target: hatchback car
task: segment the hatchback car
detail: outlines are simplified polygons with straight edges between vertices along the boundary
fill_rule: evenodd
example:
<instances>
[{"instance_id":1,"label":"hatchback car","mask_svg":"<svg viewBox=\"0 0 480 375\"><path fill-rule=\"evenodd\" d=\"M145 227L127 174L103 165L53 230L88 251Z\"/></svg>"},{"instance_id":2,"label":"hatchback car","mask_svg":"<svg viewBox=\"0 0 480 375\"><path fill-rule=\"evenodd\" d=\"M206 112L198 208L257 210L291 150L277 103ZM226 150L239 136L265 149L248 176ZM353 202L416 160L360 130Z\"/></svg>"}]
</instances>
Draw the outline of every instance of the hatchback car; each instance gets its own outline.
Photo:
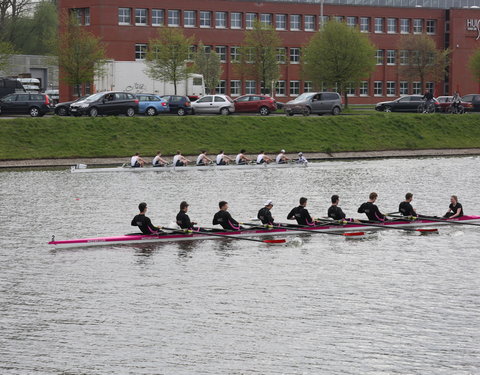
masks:
<instances>
[{"instance_id":1,"label":"hatchback car","mask_svg":"<svg viewBox=\"0 0 480 375\"><path fill-rule=\"evenodd\" d=\"M259 113L264 116L268 115L272 112L276 111L277 107L276 103L274 99L266 95L245 95L241 96L234 100L235 108L235 112L244 112Z\"/></svg>"},{"instance_id":2,"label":"hatchback car","mask_svg":"<svg viewBox=\"0 0 480 375\"><path fill-rule=\"evenodd\" d=\"M138 105L139 101L132 93L116 92L101 92L89 96L79 101L75 102L70 105L70 113L75 116L82 115L88 115L92 117L95 117L99 115L117 115L124 114L129 117L134 116L138 111Z\"/></svg>"},{"instance_id":3,"label":"hatchback car","mask_svg":"<svg viewBox=\"0 0 480 375\"><path fill-rule=\"evenodd\" d=\"M73 101L72 101L57 103L54 108L54 113L59 116L69 116L70 114L70 106L71 104L82 100L89 96L87 95L88 96L83 96Z\"/></svg>"},{"instance_id":4,"label":"hatchback car","mask_svg":"<svg viewBox=\"0 0 480 375\"><path fill-rule=\"evenodd\" d=\"M187 96L171 95L160 96L167 101L170 113L175 113L181 116L187 115L192 113L191 101Z\"/></svg>"},{"instance_id":5,"label":"hatchback car","mask_svg":"<svg viewBox=\"0 0 480 375\"><path fill-rule=\"evenodd\" d=\"M406 95L391 101L380 102L375 105L375 110L379 111L388 112L417 112L420 105L424 104L423 95ZM435 110L439 110L439 105L438 101L434 97Z\"/></svg>"},{"instance_id":6,"label":"hatchback car","mask_svg":"<svg viewBox=\"0 0 480 375\"><path fill-rule=\"evenodd\" d=\"M235 105L233 101L229 96L225 95L207 95L203 97L192 103L192 108L195 113L213 113L225 115L235 112Z\"/></svg>"},{"instance_id":7,"label":"hatchback car","mask_svg":"<svg viewBox=\"0 0 480 375\"><path fill-rule=\"evenodd\" d=\"M340 115L342 108L342 100L340 95L335 92L312 92L308 93L303 93L295 99L286 103L284 106L285 113L290 116L292 116L297 113L307 116L313 113L320 115L327 113L331 113L333 115Z\"/></svg>"},{"instance_id":8,"label":"hatchback car","mask_svg":"<svg viewBox=\"0 0 480 375\"><path fill-rule=\"evenodd\" d=\"M18 94L10 94L0 99L0 114L28 114L32 117L40 117L51 111L53 107L52 102L48 95L39 93L35 94L31 93L22 93Z\"/></svg>"},{"instance_id":9,"label":"hatchback car","mask_svg":"<svg viewBox=\"0 0 480 375\"><path fill-rule=\"evenodd\" d=\"M463 102L468 103L469 103L469 107L471 111L479 112L480 110L480 94L469 94L462 97L462 104L463 106Z\"/></svg>"},{"instance_id":10,"label":"hatchback car","mask_svg":"<svg viewBox=\"0 0 480 375\"><path fill-rule=\"evenodd\" d=\"M162 112L169 112L169 108L167 100L157 95L153 94L135 94L135 95L139 101L139 113L144 114L148 116L154 116Z\"/></svg>"}]
</instances>

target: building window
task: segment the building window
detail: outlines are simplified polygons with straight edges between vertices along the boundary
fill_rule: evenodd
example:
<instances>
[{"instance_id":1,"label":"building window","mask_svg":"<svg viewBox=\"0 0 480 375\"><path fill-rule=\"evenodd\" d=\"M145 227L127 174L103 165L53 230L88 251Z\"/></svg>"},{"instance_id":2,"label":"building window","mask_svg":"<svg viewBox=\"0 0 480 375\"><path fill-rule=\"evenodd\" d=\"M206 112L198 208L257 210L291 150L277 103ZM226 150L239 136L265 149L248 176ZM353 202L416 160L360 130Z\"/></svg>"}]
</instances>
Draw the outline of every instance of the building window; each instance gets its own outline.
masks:
<instances>
[{"instance_id":1,"label":"building window","mask_svg":"<svg viewBox=\"0 0 480 375\"><path fill-rule=\"evenodd\" d=\"M216 12L215 14L215 18L216 28L226 28L227 26L227 17L226 12Z\"/></svg>"},{"instance_id":2,"label":"building window","mask_svg":"<svg viewBox=\"0 0 480 375\"><path fill-rule=\"evenodd\" d=\"M426 30L427 34L436 34L436 20L427 20L426 23Z\"/></svg>"},{"instance_id":3,"label":"building window","mask_svg":"<svg viewBox=\"0 0 480 375\"><path fill-rule=\"evenodd\" d=\"M216 45L215 50L219 57L221 62L224 63L226 62L226 47L224 46L217 46Z\"/></svg>"},{"instance_id":4,"label":"building window","mask_svg":"<svg viewBox=\"0 0 480 375\"><path fill-rule=\"evenodd\" d=\"M297 96L299 95L300 85L300 81L290 81L290 96Z\"/></svg>"},{"instance_id":5,"label":"building window","mask_svg":"<svg viewBox=\"0 0 480 375\"><path fill-rule=\"evenodd\" d=\"M90 25L90 8L84 8L84 25Z\"/></svg>"},{"instance_id":6,"label":"building window","mask_svg":"<svg viewBox=\"0 0 480 375\"><path fill-rule=\"evenodd\" d=\"M417 81L416 81L412 83L412 94L415 95L420 95L421 93L421 82Z\"/></svg>"},{"instance_id":7,"label":"building window","mask_svg":"<svg viewBox=\"0 0 480 375\"><path fill-rule=\"evenodd\" d=\"M363 32L370 32L370 18L366 17L360 17L360 31Z\"/></svg>"},{"instance_id":8,"label":"building window","mask_svg":"<svg viewBox=\"0 0 480 375\"><path fill-rule=\"evenodd\" d=\"M423 32L423 20L421 19L414 19L413 22L413 31L415 34L419 34Z\"/></svg>"},{"instance_id":9,"label":"building window","mask_svg":"<svg viewBox=\"0 0 480 375\"><path fill-rule=\"evenodd\" d=\"M254 13L247 13L246 16L246 29L253 29L256 18L256 14Z\"/></svg>"},{"instance_id":10,"label":"building window","mask_svg":"<svg viewBox=\"0 0 480 375\"><path fill-rule=\"evenodd\" d=\"M242 27L242 13L234 12L230 14L230 27L233 29L241 29Z\"/></svg>"},{"instance_id":11,"label":"building window","mask_svg":"<svg viewBox=\"0 0 480 375\"><path fill-rule=\"evenodd\" d=\"M164 23L164 10L160 9L152 9L151 13L152 15L152 25L155 26L162 26Z\"/></svg>"},{"instance_id":12,"label":"building window","mask_svg":"<svg viewBox=\"0 0 480 375\"><path fill-rule=\"evenodd\" d=\"M276 29L279 30L286 30L286 17L288 17L284 14L276 14Z\"/></svg>"},{"instance_id":13,"label":"building window","mask_svg":"<svg viewBox=\"0 0 480 375\"><path fill-rule=\"evenodd\" d=\"M179 25L180 20L179 13L180 13L179 10L168 10L168 26L173 27L178 27Z\"/></svg>"},{"instance_id":14,"label":"building window","mask_svg":"<svg viewBox=\"0 0 480 375\"><path fill-rule=\"evenodd\" d=\"M230 56L231 62L238 62L240 57L240 48L237 46L234 46L230 47Z\"/></svg>"},{"instance_id":15,"label":"building window","mask_svg":"<svg viewBox=\"0 0 480 375\"><path fill-rule=\"evenodd\" d=\"M315 16L311 15L305 15L304 18L304 27L305 31L315 31Z\"/></svg>"},{"instance_id":16,"label":"building window","mask_svg":"<svg viewBox=\"0 0 480 375\"><path fill-rule=\"evenodd\" d=\"M374 81L374 96L382 96L383 94L383 82L381 81Z\"/></svg>"},{"instance_id":17,"label":"building window","mask_svg":"<svg viewBox=\"0 0 480 375\"><path fill-rule=\"evenodd\" d=\"M130 25L131 23L131 9L129 8L119 8L118 13L118 21L120 25Z\"/></svg>"},{"instance_id":18,"label":"building window","mask_svg":"<svg viewBox=\"0 0 480 375\"><path fill-rule=\"evenodd\" d=\"M239 96L241 93L241 81L239 80L231 80L230 83L230 95L233 96Z\"/></svg>"},{"instance_id":19,"label":"building window","mask_svg":"<svg viewBox=\"0 0 480 375\"><path fill-rule=\"evenodd\" d=\"M313 90L313 85L312 81L304 81L304 92L312 92Z\"/></svg>"},{"instance_id":20,"label":"building window","mask_svg":"<svg viewBox=\"0 0 480 375\"><path fill-rule=\"evenodd\" d=\"M189 47L187 60L189 61L193 61L195 56L196 50L197 49L195 45L190 45Z\"/></svg>"},{"instance_id":21,"label":"building window","mask_svg":"<svg viewBox=\"0 0 480 375\"><path fill-rule=\"evenodd\" d=\"M399 53L400 65L408 65L409 61L408 63L409 55L409 51L407 50L400 50Z\"/></svg>"},{"instance_id":22,"label":"building window","mask_svg":"<svg viewBox=\"0 0 480 375\"><path fill-rule=\"evenodd\" d=\"M282 80L281 81L277 81L276 86L276 95L279 96L285 96L286 94L286 81Z\"/></svg>"},{"instance_id":23,"label":"building window","mask_svg":"<svg viewBox=\"0 0 480 375\"><path fill-rule=\"evenodd\" d=\"M254 51L253 47L246 47L244 50L245 55L245 59L247 63L253 63L254 59Z\"/></svg>"},{"instance_id":24,"label":"building window","mask_svg":"<svg viewBox=\"0 0 480 375\"><path fill-rule=\"evenodd\" d=\"M376 65L383 65L384 63L384 50L379 49L379 50L376 51Z\"/></svg>"},{"instance_id":25,"label":"building window","mask_svg":"<svg viewBox=\"0 0 480 375\"><path fill-rule=\"evenodd\" d=\"M256 92L256 81L254 80L246 80L246 94L255 94Z\"/></svg>"},{"instance_id":26,"label":"building window","mask_svg":"<svg viewBox=\"0 0 480 375\"><path fill-rule=\"evenodd\" d=\"M430 91L428 92L434 93L434 82L426 82L425 85L426 91Z\"/></svg>"},{"instance_id":27,"label":"building window","mask_svg":"<svg viewBox=\"0 0 480 375\"><path fill-rule=\"evenodd\" d=\"M346 90L347 96L355 96L355 86L351 83L347 85Z\"/></svg>"},{"instance_id":28,"label":"building window","mask_svg":"<svg viewBox=\"0 0 480 375\"><path fill-rule=\"evenodd\" d=\"M350 16L349 15L346 19L346 22L347 26L351 27L355 27L356 25L356 17Z\"/></svg>"},{"instance_id":29,"label":"building window","mask_svg":"<svg viewBox=\"0 0 480 375\"><path fill-rule=\"evenodd\" d=\"M184 27L188 27L186 28L192 27L196 27L196 11L195 11L188 10L183 12L184 22Z\"/></svg>"},{"instance_id":30,"label":"building window","mask_svg":"<svg viewBox=\"0 0 480 375\"><path fill-rule=\"evenodd\" d=\"M204 49L205 53L210 53L212 49L212 46L208 45L204 45Z\"/></svg>"},{"instance_id":31,"label":"building window","mask_svg":"<svg viewBox=\"0 0 480 375\"><path fill-rule=\"evenodd\" d=\"M283 64L286 62L286 48L284 47L280 47L278 48L277 49L277 62Z\"/></svg>"},{"instance_id":32,"label":"building window","mask_svg":"<svg viewBox=\"0 0 480 375\"><path fill-rule=\"evenodd\" d=\"M387 65L395 65L396 63L396 50L387 50Z\"/></svg>"},{"instance_id":33,"label":"building window","mask_svg":"<svg viewBox=\"0 0 480 375\"><path fill-rule=\"evenodd\" d=\"M410 32L410 20L408 19L400 19L400 33L405 34L411 33Z\"/></svg>"},{"instance_id":34,"label":"building window","mask_svg":"<svg viewBox=\"0 0 480 375\"><path fill-rule=\"evenodd\" d=\"M394 81L387 81L386 86L386 95L389 96L395 96L396 94L396 82Z\"/></svg>"},{"instance_id":35,"label":"building window","mask_svg":"<svg viewBox=\"0 0 480 375\"><path fill-rule=\"evenodd\" d=\"M200 27L203 28L210 28L211 26L211 12L209 11L200 11Z\"/></svg>"},{"instance_id":36,"label":"building window","mask_svg":"<svg viewBox=\"0 0 480 375\"><path fill-rule=\"evenodd\" d=\"M218 94L226 94L226 81L224 80L220 80L218 84L215 89L215 92Z\"/></svg>"},{"instance_id":37,"label":"building window","mask_svg":"<svg viewBox=\"0 0 480 375\"><path fill-rule=\"evenodd\" d=\"M135 24L138 25L147 25L147 9L135 9Z\"/></svg>"},{"instance_id":38,"label":"building window","mask_svg":"<svg viewBox=\"0 0 480 375\"><path fill-rule=\"evenodd\" d=\"M138 60L144 60L146 56L147 50L147 44L135 44L135 59Z\"/></svg>"},{"instance_id":39,"label":"building window","mask_svg":"<svg viewBox=\"0 0 480 375\"><path fill-rule=\"evenodd\" d=\"M293 31L299 31L301 26L301 16L299 15L290 15L290 30Z\"/></svg>"},{"instance_id":40,"label":"building window","mask_svg":"<svg viewBox=\"0 0 480 375\"><path fill-rule=\"evenodd\" d=\"M408 95L408 82L406 81L401 81L400 84L399 88L400 92L398 93L402 96L403 95Z\"/></svg>"},{"instance_id":41,"label":"building window","mask_svg":"<svg viewBox=\"0 0 480 375\"><path fill-rule=\"evenodd\" d=\"M362 96L368 96L368 81L362 81L360 82L359 91L359 95Z\"/></svg>"},{"instance_id":42,"label":"building window","mask_svg":"<svg viewBox=\"0 0 480 375\"><path fill-rule=\"evenodd\" d=\"M397 19L395 18L388 18L387 21L387 33L391 34L393 33L397 33Z\"/></svg>"},{"instance_id":43,"label":"building window","mask_svg":"<svg viewBox=\"0 0 480 375\"><path fill-rule=\"evenodd\" d=\"M329 16L323 15L325 16L320 16L319 19L319 26L320 28L324 26L328 21L329 20Z\"/></svg>"},{"instance_id":44,"label":"building window","mask_svg":"<svg viewBox=\"0 0 480 375\"><path fill-rule=\"evenodd\" d=\"M295 63L293 64L299 63L300 59L300 48L290 48L290 63Z\"/></svg>"},{"instance_id":45,"label":"building window","mask_svg":"<svg viewBox=\"0 0 480 375\"><path fill-rule=\"evenodd\" d=\"M344 21L344 17L342 16L334 16L334 20L337 22L341 22L340 23Z\"/></svg>"},{"instance_id":46,"label":"building window","mask_svg":"<svg viewBox=\"0 0 480 375\"><path fill-rule=\"evenodd\" d=\"M384 31L384 19L382 18L375 18L375 33L383 33Z\"/></svg>"},{"instance_id":47,"label":"building window","mask_svg":"<svg viewBox=\"0 0 480 375\"><path fill-rule=\"evenodd\" d=\"M262 25L263 26L271 26L272 24L272 14L261 14L260 17L260 22Z\"/></svg>"}]
</instances>

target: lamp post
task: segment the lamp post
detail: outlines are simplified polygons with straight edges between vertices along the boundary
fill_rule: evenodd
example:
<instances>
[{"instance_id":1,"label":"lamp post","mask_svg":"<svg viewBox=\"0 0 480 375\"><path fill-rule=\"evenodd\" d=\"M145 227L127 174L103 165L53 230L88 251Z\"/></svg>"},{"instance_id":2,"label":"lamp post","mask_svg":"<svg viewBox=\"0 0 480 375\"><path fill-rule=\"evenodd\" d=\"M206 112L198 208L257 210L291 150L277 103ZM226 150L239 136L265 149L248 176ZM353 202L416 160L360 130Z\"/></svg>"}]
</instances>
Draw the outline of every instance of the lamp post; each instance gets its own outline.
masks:
<instances>
[{"instance_id":1,"label":"lamp post","mask_svg":"<svg viewBox=\"0 0 480 375\"><path fill-rule=\"evenodd\" d=\"M324 0L320 0L320 29L323 29L324 23Z\"/></svg>"}]
</instances>

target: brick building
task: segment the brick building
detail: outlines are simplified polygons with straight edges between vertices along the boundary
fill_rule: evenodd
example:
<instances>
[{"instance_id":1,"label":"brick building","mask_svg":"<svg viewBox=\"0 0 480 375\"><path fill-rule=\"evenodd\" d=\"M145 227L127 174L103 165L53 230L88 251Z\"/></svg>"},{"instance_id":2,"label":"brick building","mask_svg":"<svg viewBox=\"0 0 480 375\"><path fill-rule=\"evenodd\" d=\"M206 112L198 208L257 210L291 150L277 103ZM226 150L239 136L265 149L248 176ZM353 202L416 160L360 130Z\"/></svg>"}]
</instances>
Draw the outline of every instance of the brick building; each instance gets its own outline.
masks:
<instances>
[{"instance_id":1,"label":"brick building","mask_svg":"<svg viewBox=\"0 0 480 375\"><path fill-rule=\"evenodd\" d=\"M275 96L281 101L286 101L305 91L312 90L311 82L303 80L300 67L301 49L318 29L323 15L324 19L333 18L341 19L349 25L359 27L360 31L368 34L371 40L377 47L377 67L374 73L357 87L351 87L350 103L371 103L405 94L420 93L426 88L433 89L436 95L450 93L455 89L464 94L480 91L479 85L473 78L468 69L468 59L480 43L480 10L474 0L345 0L345 2L354 2L358 5L318 3L285 1L205 0L200 2L185 0L138 0L134 2L127 0L59 0L60 11L75 11L80 23L107 42L107 57L120 61L131 61L144 58L149 39L155 37L160 26L183 28L185 34L215 49L221 57L223 64L223 74L217 92L235 96L259 91L259 83L251 79L241 79L232 66L244 37L244 32L252 27L255 18L277 30L282 41L277 57L281 65L281 77L277 85ZM398 75L398 66L404 62L404 52L396 49L401 35L425 33L432 37L439 48L450 48L452 52L448 78L441 82L426 82L425 88L420 88L420 82L408 82ZM71 88L62 85L60 96L64 99L72 95Z\"/></svg>"}]
</instances>

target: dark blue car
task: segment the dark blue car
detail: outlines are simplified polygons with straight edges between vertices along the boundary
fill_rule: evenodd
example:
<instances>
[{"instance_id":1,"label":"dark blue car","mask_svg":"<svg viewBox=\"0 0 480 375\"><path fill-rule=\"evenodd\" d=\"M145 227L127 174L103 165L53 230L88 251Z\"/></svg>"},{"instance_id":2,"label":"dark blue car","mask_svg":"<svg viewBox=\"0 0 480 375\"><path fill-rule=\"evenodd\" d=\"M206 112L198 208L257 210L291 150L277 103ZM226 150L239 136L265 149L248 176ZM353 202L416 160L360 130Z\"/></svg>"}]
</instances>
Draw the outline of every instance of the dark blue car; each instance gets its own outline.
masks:
<instances>
[{"instance_id":1,"label":"dark blue car","mask_svg":"<svg viewBox=\"0 0 480 375\"><path fill-rule=\"evenodd\" d=\"M187 114L191 114L192 112L191 102L189 98L185 96L173 95L165 95L161 97L166 100L167 100L170 112L178 114L179 116L183 116Z\"/></svg>"}]
</instances>

